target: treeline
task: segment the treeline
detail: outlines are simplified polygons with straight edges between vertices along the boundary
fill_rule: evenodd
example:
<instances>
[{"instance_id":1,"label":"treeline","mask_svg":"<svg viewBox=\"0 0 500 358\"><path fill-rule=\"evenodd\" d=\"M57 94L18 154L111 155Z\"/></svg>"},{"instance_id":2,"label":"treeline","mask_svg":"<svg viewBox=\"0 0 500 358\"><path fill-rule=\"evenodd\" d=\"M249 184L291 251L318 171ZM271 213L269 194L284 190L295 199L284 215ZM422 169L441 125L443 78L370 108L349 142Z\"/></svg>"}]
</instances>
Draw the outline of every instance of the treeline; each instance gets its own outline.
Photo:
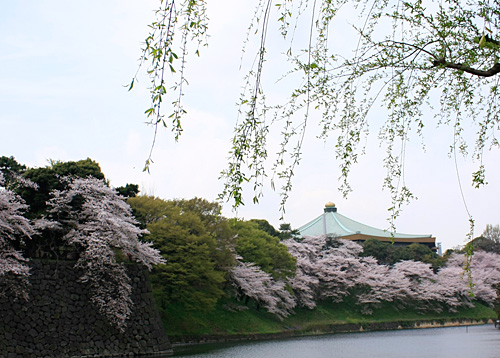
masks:
<instances>
[{"instance_id":1,"label":"treeline","mask_svg":"<svg viewBox=\"0 0 500 358\"><path fill-rule=\"evenodd\" d=\"M0 294L19 299L29 299L29 259L71 260L76 262L75 267L82 271L81 281L87 283L93 294L92 299L113 325L124 326L134 304L130 300L130 281L122 264L130 261L142 263L149 267L163 261L158 252L167 259L167 263L155 270L152 276L154 286L160 301L180 303L190 310L210 310L231 286L229 282L230 272L239 260L255 261L265 272L279 280L295 274L295 260L279 240L292 234L285 224L283 231L276 231L267 222L260 220L229 220L220 216L220 205L201 199L165 201L157 198L138 196L138 185L130 184L115 189L110 187L98 164L90 159L66 162L52 161L45 167L31 168L19 163L12 157L2 156L0 160ZM151 240L156 248L149 247ZM127 199L134 208L134 215Z\"/></svg>"},{"instance_id":2,"label":"treeline","mask_svg":"<svg viewBox=\"0 0 500 358\"><path fill-rule=\"evenodd\" d=\"M276 231L266 220L252 220L246 221L226 218L220 215L220 205L198 198L187 200L164 200L154 197L140 196L127 199L136 216L151 233L147 237L162 254L167 262L154 268L152 277L157 296L163 308L173 305L189 310L211 310L219 300L236 302L244 308L264 309L280 318L290 315L297 306L313 308L319 303L348 301L354 302L361 311L368 314L385 302L392 302L399 308L415 307L422 311L453 311L462 306L472 306L474 299L493 307L496 297L496 287L500 279L500 255L478 249L471 261L461 252L450 251L442 258L426 246L417 244L401 247L371 239L360 245L353 242L330 237L300 237L287 224ZM471 269L463 269L468 261Z\"/></svg>"},{"instance_id":3,"label":"treeline","mask_svg":"<svg viewBox=\"0 0 500 358\"><path fill-rule=\"evenodd\" d=\"M14 158L2 157L0 161L1 184L0 198L12 209L11 218L15 217L25 226L11 227L14 234L8 236L1 230L0 278L20 278L28 280L24 258L61 259L76 260L78 268L85 269L81 279L87 282L102 310L113 323L124 324L133 305L129 302L130 288L122 265L131 260L153 267L151 277L156 298L161 308L174 305L188 311L211 311L220 302L231 302L232 309L254 308L266 310L280 318L290 315L297 306L313 309L319 303L348 301L367 315L386 301L402 309L410 306L425 311L454 310L461 306L470 306L475 299L492 306L496 297L495 288L500 279L500 254L478 250L469 262L462 252L450 252L442 258L425 246L414 244L404 248L370 239L362 246L356 243L331 237L299 237L289 224L284 224L277 230L265 220L244 220L222 217L220 204L199 198L168 200L150 196L138 196L138 185L130 184L116 189L110 188L98 164L90 159L76 162L52 162L45 168L28 168L16 162ZM5 256L18 263L17 270L1 261ZM11 292L4 288L0 293L11 294L20 286L11 285ZM10 254L5 253L6 242L11 246ZM469 269L464 270L464 263L470 263ZM4 216L0 221L8 223Z\"/></svg>"}]
</instances>

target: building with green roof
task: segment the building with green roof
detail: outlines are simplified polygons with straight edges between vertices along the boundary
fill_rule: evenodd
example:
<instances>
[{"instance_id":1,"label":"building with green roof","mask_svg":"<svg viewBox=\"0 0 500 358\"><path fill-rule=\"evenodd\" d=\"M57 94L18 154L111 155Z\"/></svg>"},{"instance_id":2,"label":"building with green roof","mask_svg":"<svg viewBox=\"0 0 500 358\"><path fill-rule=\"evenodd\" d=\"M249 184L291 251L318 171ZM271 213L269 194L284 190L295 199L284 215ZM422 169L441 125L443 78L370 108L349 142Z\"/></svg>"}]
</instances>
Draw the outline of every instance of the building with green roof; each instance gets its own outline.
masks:
<instances>
[{"instance_id":1,"label":"building with green roof","mask_svg":"<svg viewBox=\"0 0 500 358\"><path fill-rule=\"evenodd\" d=\"M338 213L335 203L329 203L325 204L324 213L313 220L304 225L298 229L300 236L320 236L325 235L355 241L361 243L371 238L386 242L392 242L399 247L416 243L425 245L434 250L437 250L436 243L436 238L431 235L423 235L405 234L378 229L358 222Z\"/></svg>"}]
</instances>

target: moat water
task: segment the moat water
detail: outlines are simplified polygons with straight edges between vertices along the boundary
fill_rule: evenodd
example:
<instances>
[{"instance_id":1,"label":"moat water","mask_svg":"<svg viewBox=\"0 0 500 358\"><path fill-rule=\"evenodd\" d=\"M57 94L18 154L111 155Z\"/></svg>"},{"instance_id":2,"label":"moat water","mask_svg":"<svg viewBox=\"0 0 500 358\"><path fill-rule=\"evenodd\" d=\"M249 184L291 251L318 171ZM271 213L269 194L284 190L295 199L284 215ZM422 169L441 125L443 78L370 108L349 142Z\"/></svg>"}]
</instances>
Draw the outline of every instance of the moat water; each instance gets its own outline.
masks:
<instances>
[{"instance_id":1,"label":"moat water","mask_svg":"<svg viewBox=\"0 0 500 358\"><path fill-rule=\"evenodd\" d=\"M174 356L205 358L296 358L302 357L319 358L448 358L500 358L500 330L491 325L475 326L403 330L339 334L293 338L277 340L244 342L240 343L210 344L186 347L180 347L175 350Z\"/></svg>"}]
</instances>

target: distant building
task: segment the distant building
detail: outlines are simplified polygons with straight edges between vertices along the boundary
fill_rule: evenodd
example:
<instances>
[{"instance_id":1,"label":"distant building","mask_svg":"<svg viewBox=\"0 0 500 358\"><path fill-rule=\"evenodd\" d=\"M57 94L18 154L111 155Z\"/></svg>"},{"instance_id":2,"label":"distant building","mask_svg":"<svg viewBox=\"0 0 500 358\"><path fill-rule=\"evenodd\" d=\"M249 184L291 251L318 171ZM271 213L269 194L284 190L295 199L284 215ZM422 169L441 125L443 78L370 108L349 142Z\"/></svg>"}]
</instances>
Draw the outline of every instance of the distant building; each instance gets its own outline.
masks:
<instances>
[{"instance_id":1,"label":"distant building","mask_svg":"<svg viewBox=\"0 0 500 358\"><path fill-rule=\"evenodd\" d=\"M438 242L437 245L437 254L440 256L444 255L443 254L442 250L442 246L441 242Z\"/></svg>"},{"instance_id":2,"label":"distant building","mask_svg":"<svg viewBox=\"0 0 500 358\"><path fill-rule=\"evenodd\" d=\"M388 231L375 228L358 222L338 213L334 203L329 203L325 204L324 213L308 223L299 228L300 236L320 236L325 235L355 241L361 243L371 238L386 242L392 242L397 246L403 246L415 243L426 245L433 250L437 250L436 243L436 238L431 235L424 235L402 234L396 232L392 233Z\"/></svg>"}]
</instances>

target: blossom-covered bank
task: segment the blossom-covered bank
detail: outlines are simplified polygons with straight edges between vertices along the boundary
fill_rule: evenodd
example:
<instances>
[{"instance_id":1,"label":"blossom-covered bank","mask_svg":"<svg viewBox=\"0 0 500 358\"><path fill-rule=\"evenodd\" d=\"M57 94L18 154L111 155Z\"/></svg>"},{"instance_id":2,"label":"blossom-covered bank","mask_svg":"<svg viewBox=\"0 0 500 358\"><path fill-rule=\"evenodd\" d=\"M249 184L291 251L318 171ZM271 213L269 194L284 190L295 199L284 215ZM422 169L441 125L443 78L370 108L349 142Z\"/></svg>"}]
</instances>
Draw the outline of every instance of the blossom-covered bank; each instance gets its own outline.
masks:
<instances>
[{"instance_id":1,"label":"blossom-covered bank","mask_svg":"<svg viewBox=\"0 0 500 358\"><path fill-rule=\"evenodd\" d=\"M460 307L473 307L473 299L493 308L496 297L496 287L500 280L500 255L483 251L474 252L469 271L464 269L465 259L464 255L455 254L448 261L446 265L435 272L430 265L419 261L407 260L398 262L391 266L377 263L376 258L360 256L364 248L355 242L322 236L291 239L284 242L290 253L297 261L296 274L285 282L281 282L259 271L257 267L247 263L241 263L232 270L232 277L235 285L247 296L262 304L264 308L280 317L285 317L292 313L295 307L306 307L312 309L320 302L341 302L348 298L368 316L385 302L389 302L401 310L408 308L417 309L423 312L454 312ZM286 284L292 288L293 296L287 291Z\"/></svg>"}]
</instances>

